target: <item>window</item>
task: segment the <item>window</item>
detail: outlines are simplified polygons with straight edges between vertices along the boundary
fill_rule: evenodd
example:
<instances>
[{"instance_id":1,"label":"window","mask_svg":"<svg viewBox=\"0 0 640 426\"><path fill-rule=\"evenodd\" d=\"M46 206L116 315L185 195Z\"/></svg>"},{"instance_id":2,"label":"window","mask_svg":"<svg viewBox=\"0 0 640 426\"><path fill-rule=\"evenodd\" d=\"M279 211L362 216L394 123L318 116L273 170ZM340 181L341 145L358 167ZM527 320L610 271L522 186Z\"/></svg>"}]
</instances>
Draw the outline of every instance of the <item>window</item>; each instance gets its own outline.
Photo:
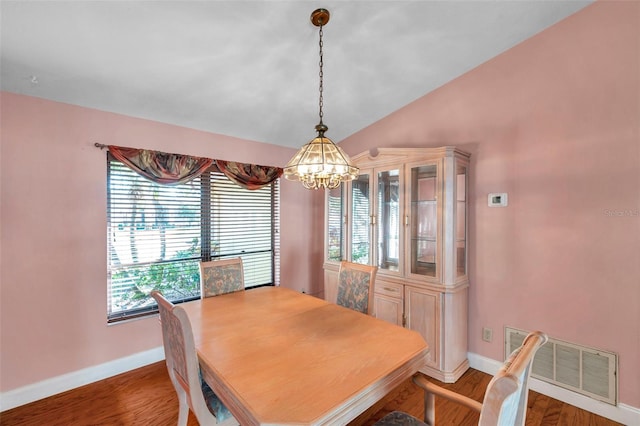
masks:
<instances>
[{"instance_id":1,"label":"window","mask_svg":"<svg viewBox=\"0 0 640 426\"><path fill-rule=\"evenodd\" d=\"M156 312L156 304L148 294L155 288L175 303L200 298L199 261L239 256L243 258L245 288L277 284L279 263L279 180L259 190L247 190L231 181L214 167L189 183L174 185L160 185L143 178L108 153L107 182L108 201L107 212L108 255L108 321L112 322Z\"/></svg>"}]
</instances>

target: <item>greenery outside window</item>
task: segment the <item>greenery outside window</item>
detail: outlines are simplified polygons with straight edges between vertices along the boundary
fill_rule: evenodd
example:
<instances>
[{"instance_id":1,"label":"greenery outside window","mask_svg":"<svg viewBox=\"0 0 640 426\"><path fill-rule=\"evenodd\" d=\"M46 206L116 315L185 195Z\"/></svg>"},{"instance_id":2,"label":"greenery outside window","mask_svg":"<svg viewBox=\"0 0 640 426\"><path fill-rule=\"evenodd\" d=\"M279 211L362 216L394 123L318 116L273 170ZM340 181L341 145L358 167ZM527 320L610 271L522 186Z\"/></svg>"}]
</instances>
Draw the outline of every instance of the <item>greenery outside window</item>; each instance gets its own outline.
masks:
<instances>
[{"instance_id":1,"label":"greenery outside window","mask_svg":"<svg viewBox=\"0 0 640 426\"><path fill-rule=\"evenodd\" d=\"M170 301L177 303L200 298L199 261L240 256L243 260L245 288L278 284L279 250L279 179L258 190L248 190L231 181L214 166L192 181L175 185L159 185L144 178L108 153L107 181L108 185L107 225L108 247L108 321L113 322L157 312L156 304L148 294L154 289L160 290Z\"/></svg>"}]
</instances>

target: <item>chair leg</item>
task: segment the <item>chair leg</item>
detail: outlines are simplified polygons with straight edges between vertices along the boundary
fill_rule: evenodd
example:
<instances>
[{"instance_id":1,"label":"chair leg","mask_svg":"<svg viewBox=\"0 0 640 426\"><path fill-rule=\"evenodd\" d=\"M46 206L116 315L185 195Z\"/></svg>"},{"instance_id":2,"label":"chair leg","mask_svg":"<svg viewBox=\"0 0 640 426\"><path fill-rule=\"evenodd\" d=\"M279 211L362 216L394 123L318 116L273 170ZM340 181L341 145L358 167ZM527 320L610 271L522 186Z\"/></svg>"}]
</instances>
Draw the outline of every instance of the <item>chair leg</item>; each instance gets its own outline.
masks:
<instances>
[{"instance_id":1,"label":"chair leg","mask_svg":"<svg viewBox=\"0 0 640 426\"><path fill-rule=\"evenodd\" d=\"M424 409L425 407L424 421L430 426L435 426L435 395L429 392L425 392L424 397Z\"/></svg>"},{"instance_id":2,"label":"chair leg","mask_svg":"<svg viewBox=\"0 0 640 426\"><path fill-rule=\"evenodd\" d=\"M189 412L190 408L187 399L186 392L182 391L178 393L179 407L178 426L187 426Z\"/></svg>"}]
</instances>

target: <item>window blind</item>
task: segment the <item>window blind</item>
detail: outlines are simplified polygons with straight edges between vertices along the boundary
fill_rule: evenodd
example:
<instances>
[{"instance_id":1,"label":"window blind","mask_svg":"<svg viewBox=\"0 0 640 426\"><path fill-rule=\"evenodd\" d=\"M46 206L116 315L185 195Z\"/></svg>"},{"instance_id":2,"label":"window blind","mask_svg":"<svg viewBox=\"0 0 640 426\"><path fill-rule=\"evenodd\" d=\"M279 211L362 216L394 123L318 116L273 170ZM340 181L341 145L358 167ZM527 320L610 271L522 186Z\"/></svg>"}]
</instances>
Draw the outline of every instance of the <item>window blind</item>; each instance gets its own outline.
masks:
<instances>
[{"instance_id":1,"label":"window blind","mask_svg":"<svg viewBox=\"0 0 640 426\"><path fill-rule=\"evenodd\" d=\"M278 284L279 252L279 181L257 190L247 190L231 181L214 167L190 182L176 185L159 185L142 177L108 154L107 159L108 202L107 206L108 266L108 321L115 321L155 312L156 306L149 294L152 289L159 290L174 303L200 298L199 261L242 256L246 288Z\"/></svg>"}]
</instances>

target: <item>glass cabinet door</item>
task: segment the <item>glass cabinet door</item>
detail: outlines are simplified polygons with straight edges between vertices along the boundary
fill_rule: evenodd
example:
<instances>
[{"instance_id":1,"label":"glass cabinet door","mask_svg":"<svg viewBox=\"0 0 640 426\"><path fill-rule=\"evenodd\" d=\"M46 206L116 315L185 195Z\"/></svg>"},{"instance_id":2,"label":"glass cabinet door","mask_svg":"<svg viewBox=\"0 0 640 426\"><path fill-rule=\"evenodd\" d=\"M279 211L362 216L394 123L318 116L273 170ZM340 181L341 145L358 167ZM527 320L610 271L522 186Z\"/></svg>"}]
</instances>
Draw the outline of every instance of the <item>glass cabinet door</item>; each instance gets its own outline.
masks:
<instances>
[{"instance_id":1,"label":"glass cabinet door","mask_svg":"<svg viewBox=\"0 0 640 426\"><path fill-rule=\"evenodd\" d=\"M370 259L371 239L370 231L371 225L370 200L369 184L370 179L369 174L361 173L358 178L352 181L351 202L351 236L350 241L351 261L356 263L365 264L369 264Z\"/></svg>"},{"instance_id":2,"label":"glass cabinet door","mask_svg":"<svg viewBox=\"0 0 640 426\"><path fill-rule=\"evenodd\" d=\"M332 189L327 192L327 247L326 260L331 261L340 262L343 258L344 236L344 221L343 219L345 214L342 194L343 184L339 188Z\"/></svg>"},{"instance_id":3,"label":"glass cabinet door","mask_svg":"<svg viewBox=\"0 0 640 426\"><path fill-rule=\"evenodd\" d=\"M400 241L400 171L397 169L394 170L382 171L377 172L376 227L377 249L377 266L381 270L399 271Z\"/></svg>"},{"instance_id":4,"label":"glass cabinet door","mask_svg":"<svg viewBox=\"0 0 640 426\"><path fill-rule=\"evenodd\" d=\"M456 254L456 277L461 277L467 275L467 248L466 237L467 233L466 212L467 204L466 206L467 196L466 192L467 184L467 169L464 165L458 164L456 168Z\"/></svg>"},{"instance_id":5,"label":"glass cabinet door","mask_svg":"<svg viewBox=\"0 0 640 426\"><path fill-rule=\"evenodd\" d=\"M439 272L437 268L438 263L437 248L438 244L437 201L437 184L438 180L436 163L411 168L410 221L411 226L410 243L410 273L431 277L437 277Z\"/></svg>"}]
</instances>

